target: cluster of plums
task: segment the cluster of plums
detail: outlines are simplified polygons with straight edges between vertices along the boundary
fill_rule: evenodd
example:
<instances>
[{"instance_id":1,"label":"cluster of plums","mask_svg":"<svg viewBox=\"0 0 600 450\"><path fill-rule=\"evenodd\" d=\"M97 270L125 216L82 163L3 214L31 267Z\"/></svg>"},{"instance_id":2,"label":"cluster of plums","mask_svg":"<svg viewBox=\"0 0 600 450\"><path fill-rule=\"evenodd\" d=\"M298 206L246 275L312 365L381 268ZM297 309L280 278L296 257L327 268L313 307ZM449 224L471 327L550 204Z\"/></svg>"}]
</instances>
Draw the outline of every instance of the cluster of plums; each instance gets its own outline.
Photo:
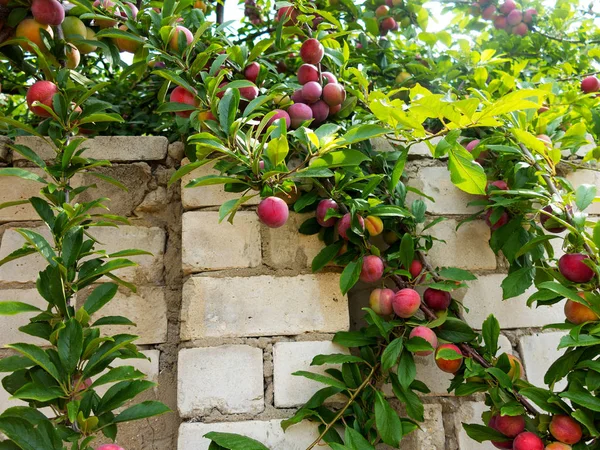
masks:
<instances>
[{"instance_id":1,"label":"cluster of plums","mask_svg":"<svg viewBox=\"0 0 600 450\"><path fill-rule=\"evenodd\" d=\"M524 450L571 450L571 445L579 442L582 437L582 431L581 427L575 420L568 416L564 415L554 415L552 418L548 428L551 435L558 442L552 442L545 446L541 438L536 434L526 430L526 422L524 416L520 415L514 416L495 414L489 419L488 426L506 436L507 440L500 442L491 442L495 447L501 449Z\"/></svg>"},{"instance_id":2,"label":"cluster of plums","mask_svg":"<svg viewBox=\"0 0 600 450\"><path fill-rule=\"evenodd\" d=\"M472 7L472 11L486 20L492 20L495 28L505 30L510 33L521 36L525 36L529 31L530 26L533 22L538 13L535 8L531 8L524 11L517 8L516 3L512 0L506 0L499 7L495 5L493 0L478 0Z\"/></svg>"}]
</instances>

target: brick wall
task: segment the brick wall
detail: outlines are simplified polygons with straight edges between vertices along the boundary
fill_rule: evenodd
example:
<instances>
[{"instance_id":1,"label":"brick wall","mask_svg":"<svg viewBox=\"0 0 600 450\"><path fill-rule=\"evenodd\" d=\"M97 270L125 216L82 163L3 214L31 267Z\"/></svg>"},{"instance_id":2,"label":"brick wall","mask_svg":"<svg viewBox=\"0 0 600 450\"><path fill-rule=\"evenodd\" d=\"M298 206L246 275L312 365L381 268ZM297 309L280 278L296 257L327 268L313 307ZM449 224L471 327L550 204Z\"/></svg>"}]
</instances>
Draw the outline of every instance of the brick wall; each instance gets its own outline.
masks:
<instances>
[{"instance_id":1,"label":"brick wall","mask_svg":"<svg viewBox=\"0 0 600 450\"><path fill-rule=\"evenodd\" d=\"M179 186L167 187L167 181L183 158L183 146L160 137L104 137L88 141L88 156L112 159L113 167L101 169L129 187L127 193L101 181L95 181L115 212L130 217L131 224L118 230L99 228L93 232L109 251L135 247L151 251L154 255L137 257L138 267L125 269L119 275L141 286L137 294L122 292L103 313L127 315L136 323L142 349L150 358L139 367L160 385L146 396L166 402L175 413L123 427L118 443L129 450L206 450L209 444L202 436L209 431L238 432L257 438L275 450L303 450L318 436L314 427L304 422L283 433L279 424L321 387L317 382L291 376L292 371L307 370L314 355L345 351L330 342L335 332L358 326L371 286L359 285L346 297L339 292L336 268L317 274L310 273L310 261L322 247L316 236L299 235L296 228L306 217L293 214L284 228L268 229L258 222L252 202L236 215L234 224L218 223L218 207L233 196L214 186L181 191ZM425 145L414 148L408 169L414 186L438 200L426 203L431 216L441 215L449 219L433 228L434 235L442 240L429 255L434 265L451 265L471 270L479 276L468 290L457 295L470 310L467 318L476 329L493 312L503 326L502 349L521 356L529 379L538 384L555 355L560 333L540 330L544 324L563 320L561 305L533 312L524 305L528 295L502 302L500 285L506 265L488 248L489 228L480 220L456 229L457 222L474 211L466 205L472 198L453 187L443 164L430 159ZM450 376L437 370L431 358L418 358L418 378L428 384L432 392L425 397L425 424L402 445L407 449L493 449L469 440L460 425L461 421L477 422L484 407L479 396L457 399L447 393ZM32 256L0 267L0 298L41 303L34 286L36 274L44 265L38 257ZM41 228L31 208L18 206L0 210L0 258L23 244L14 227ZM28 181L0 177L0 203L37 194L38 187ZM17 328L27 320L26 315L0 319L0 343L32 340L19 335ZM7 151L0 139L0 165L26 166L26 162ZM18 143L29 145L45 158L51 158L52 152L31 138L18 138ZM572 182L598 182L593 173L570 174ZM212 167L206 165L186 177L184 185L190 178L212 173ZM3 390L0 394L0 411L14 404ZM11 354L6 350L0 350L0 358Z\"/></svg>"}]
</instances>

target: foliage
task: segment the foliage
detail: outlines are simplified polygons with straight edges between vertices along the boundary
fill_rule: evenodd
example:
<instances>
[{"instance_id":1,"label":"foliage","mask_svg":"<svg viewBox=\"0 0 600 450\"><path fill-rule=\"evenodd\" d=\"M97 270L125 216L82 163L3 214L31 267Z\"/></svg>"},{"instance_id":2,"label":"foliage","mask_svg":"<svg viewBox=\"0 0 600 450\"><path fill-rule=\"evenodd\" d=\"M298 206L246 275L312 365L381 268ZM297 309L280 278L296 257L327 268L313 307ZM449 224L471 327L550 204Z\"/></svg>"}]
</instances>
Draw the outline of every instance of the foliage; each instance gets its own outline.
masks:
<instances>
[{"instance_id":1,"label":"foliage","mask_svg":"<svg viewBox=\"0 0 600 450\"><path fill-rule=\"evenodd\" d=\"M438 243L430 231L444 218L428 214L428 204L445 199L429 197L410 183L405 168L416 145L428 147L433 158L447 162L450 181L473 198L470 205L478 211L462 223L484 217L491 229L490 248L507 260L509 271L501 286L506 301L534 288L528 304L539 307L567 300L592 312L550 326L569 331L559 346L566 351L548 370L543 388L522 379L521 365L497 349L501 325L491 314L479 332L464 322L464 308L456 299L439 311L423 300L418 314L387 313L377 299L365 311L366 327L358 332L338 332L333 341L351 349L351 355L320 355L312 365L339 364L322 375L304 371L297 374L326 384L283 427L308 419L317 423L321 434L309 449L324 441L333 449L374 448L380 441L394 447L424 419L421 394L429 391L416 377L415 358L434 350L432 343L410 334L418 326L434 329L438 340L458 347L440 347L433 356L440 367L455 374L450 390L460 396L484 391L489 409L482 418L489 426L465 425L468 435L479 442L511 440L492 427L495 416L526 416L525 426L548 443L558 438L549 431L551 416L568 415L583 429L583 437L573 448L598 448L598 355L600 348L598 274L600 230L585 213L596 199L596 186L573 187L564 176L565 169L592 168L599 155L596 143L600 132L597 94L580 90L580 80L595 73L598 54L597 14L573 0L562 0L549 10L538 2L523 2L522 8L537 8L524 36L522 30L498 30L476 16L483 11L461 2L444 3L444 11L454 17L444 31L429 32L430 15L420 1L394 1L382 16L381 4L368 1L360 5L347 1L279 3L274 11L270 2L246 2L247 19L237 31L211 22L188 0L164 2L159 9L143 3L139 15L117 1L125 17L80 0L74 13L95 26L108 17L124 24L125 30L97 29L99 55L86 57L81 71L52 71L53 57L60 65L63 40L57 35L46 51L22 53L14 40L5 43L9 82L17 86L34 77L27 64L38 65L48 79L58 80L63 96L92 80L106 80L111 92L81 101L83 112L66 113L72 98L55 97L53 108L58 116L41 122L36 130L59 140L58 122L75 132L109 130L166 134L184 137L190 163L181 167L171 183L205 164L214 163L219 174L193 179L187 188L219 184L241 196L220 206L220 219L234 221L236 212L252 197L281 197L297 212L316 212L316 218L305 221L298 232L319 235L325 246L312 263L314 272L329 264L341 267L340 288L345 293L360 279L404 290L419 286L452 294L476 277L456 267L432 267L426 253ZM310 37L322 43L325 57L318 65L318 84L327 85L322 72L331 72L345 88L346 98L326 119L300 124L276 118L290 106L301 81L295 76L302 62L296 53ZM213 448L264 448L246 437L210 433ZM564 251L586 257L573 275L555 258L556 239L562 239ZM15 104L4 121L14 126L39 122ZM118 38L137 44L130 67L120 62ZM387 384L407 411L401 418L383 394ZM348 399L342 408L327 407L326 400L338 393ZM115 113L127 110L140 116L119 126ZM338 208L318 212L320 200L335 200ZM383 274L369 269L373 256L381 259ZM257 78L243 73L254 62L261 66ZM194 37L178 33L177 26L191 29ZM495 2L481 0L481 7L503 7ZM566 378L566 388L555 386ZM338 227L321 225L332 220ZM390 151L379 151L384 142Z\"/></svg>"}]
</instances>

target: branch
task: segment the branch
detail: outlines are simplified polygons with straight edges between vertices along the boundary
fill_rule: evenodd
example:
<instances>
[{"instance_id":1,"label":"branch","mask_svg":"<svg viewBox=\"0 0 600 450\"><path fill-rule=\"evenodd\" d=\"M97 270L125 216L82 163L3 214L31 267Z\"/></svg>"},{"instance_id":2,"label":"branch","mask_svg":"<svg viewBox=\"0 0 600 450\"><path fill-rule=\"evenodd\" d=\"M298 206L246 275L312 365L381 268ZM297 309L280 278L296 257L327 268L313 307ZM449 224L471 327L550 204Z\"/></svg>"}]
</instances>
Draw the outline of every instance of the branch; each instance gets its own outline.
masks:
<instances>
[{"instance_id":1,"label":"branch","mask_svg":"<svg viewBox=\"0 0 600 450\"><path fill-rule=\"evenodd\" d=\"M579 40L569 39L550 35L543 32L536 28L533 28L532 31L542 36L555 41L567 43L572 44L587 44L585 45L600 43L600 39L595 39L588 41L582 40L584 39Z\"/></svg>"}]
</instances>

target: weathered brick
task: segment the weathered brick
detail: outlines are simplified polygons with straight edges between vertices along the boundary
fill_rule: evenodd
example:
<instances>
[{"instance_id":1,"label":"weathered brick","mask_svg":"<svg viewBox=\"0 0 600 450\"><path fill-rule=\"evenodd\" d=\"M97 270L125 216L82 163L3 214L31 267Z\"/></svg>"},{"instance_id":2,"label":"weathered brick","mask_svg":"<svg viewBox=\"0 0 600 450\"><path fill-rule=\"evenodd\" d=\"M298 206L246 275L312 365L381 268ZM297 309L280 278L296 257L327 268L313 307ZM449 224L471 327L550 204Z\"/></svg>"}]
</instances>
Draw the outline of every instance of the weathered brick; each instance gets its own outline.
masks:
<instances>
[{"instance_id":1,"label":"weathered brick","mask_svg":"<svg viewBox=\"0 0 600 450\"><path fill-rule=\"evenodd\" d=\"M435 237L446 242L435 242L428 254L430 261L434 266L446 266L457 267L469 270L496 270L496 258L488 243L490 236L490 228L482 221L474 221L465 223L457 229L459 222L453 219L449 219L441 222L426 231Z\"/></svg>"},{"instance_id":2,"label":"weathered brick","mask_svg":"<svg viewBox=\"0 0 600 450\"><path fill-rule=\"evenodd\" d=\"M474 206L467 206L468 203L477 199L477 196L468 194L460 190L451 183L449 170L444 166L435 166L433 167L419 167L417 175L410 180L410 185L420 190L429 196L435 198L435 202L412 193L407 196L407 200L409 203L418 198L424 201L427 206L428 213L443 215L454 214L458 215L472 214L482 209Z\"/></svg>"},{"instance_id":3,"label":"weathered brick","mask_svg":"<svg viewBox=\"0 0 600 450\"><path fill-rule=\"evenodd\" d=\"M323 384L306 378L292 375L295 371L308 371L325 375L325 369L340 366L328 365L314 366L310 365L314 357L321 354L348 354L348 349L328 341L305 341L300 342L279 342L274 345L273 352L274 374L273 374L275 406L279 408L289 408L303 405L314 393L323 388ZM332 400L343 401L341 396Z\"/></svg>"},{"instance_id":4,"label":"weathered brick","mask_svg":"<svg viewBox=\"0 0 600 450\"><path fill-rule=\"evenodd\" d=\"M178 407L181 416L185 418L193 417L205 414L214 408L223 414L258 413L264 409L263 374L263 355L261 349L244 345L229 345L216 347L184 349L179 352L178 369Z\"/></svg>"},{"instance_id":5,"label":"weathered brick","mask_svg":"<svg viewBox=\"0 0 600 450\"><path fill-rule=\"evenodd\" d=\"M259 441L272 450L305 450L319 435L316 424L305 421L291 427L285 432L281 429L281 420L273 420L269 421L256 421L213 423L185 423L180 426L178 450L205 450L209 448L210 441L202 436L212 431L217 432L241 434ZM324 444L320 444L318 448L324 450L331 448Z\"/></svg>"},{"instance_id":6,"label":"weathered brick","mask_svg":"<svg viewBox=\"0 0 600 450\"><path fill-rule=\"evenodd\" d=\"M456 431L458 431L458 438L459 448L462 450L493 450L496 448L489 442L480 443L470 438L467 434L462 425L462 423L483 425L482 416L481 418L482 413L490 409L482 402L462 402L456 413L454 414Z\"/></svg>"},{"instance_id":7,"label":"weathered brick","mask_svg":"<svg viewBox=\"0 0 600 450\"><path fill-rule=\"evenodd\" d=\"M83 156L88 158L114 161L119 162L139 161L148 160L161 160L165 158L167 153L168 138L160 136L98 136L88 140L79 148L86 148ZM28 146L45 160L52 160L55 156L55 150L39 138L32 136L21 136L16 138L15 143ZM12 157L16 161L25 159L20 155L16 153Z\"/></svg>"},{"instance_id":8,"label":"weathered brick","mask_svg":"<svg viewBox=\"0 0 600 450\"><path fill-rule=\"evenodd\" d=\"M275 228L262 227L263 233L263 251L265 258L265 263L272 267L281 268L291 268L296 267L303 268L310 267L313 259L325 246L323 242L319 240L318 235L303 235L298 232L300 225L314 214L297 214L291 213L288 221L283 227Z\"/></svg>"},{"instance_id":9,"label":"weathered brick","mask_svg":"<svg viewBox=\"0 0 600 450\"><path fill-rule=\"evenodd\" d=\"M0 162L6 163L9 162L10 156L10 150L8 146L12 144L12 140L5 136L0 136Z\"/></svg>"},{"instance_id":10,"label":"weathered brick","mask_svg":"<svg viewBox=\"0 0 600 450\"><path fill-rule=\"evenodd\" d=\"M142 284L160 284L162 280L163 266L163 259L166 237L164 232L161 228L151 227L122 226L117 229L112 227L97 227L89 232L100 242L99 248L105 249L109 253L132 248L142 249L151 252L153 255L135 256L128 258L138 264L138 266L120 269L114 273L127 281ZM7 263L0 267L0 280L7 282L18 282L22 283L35 281L39 272L45 268L47 264L41 256L35 254ZM3 258L23 245L24 239L13 229L9 229L4 232L0 249L0 258ZM33 230L50 240L50 234L47 227L38 227Z\"/></svg>"},{"instance_id":11,"label":"weathered brick","mask_svg":"<svg viewBox=\"0 0 600 450\"><path fill-rule=\"evenodd\" d=\"M484 320L492 313L500 323L501 328L506 329L543 326L549 323L562 322L564 318L562 304L540 307L540 311L527 307L527 299L537 290L531 287L522 295L503 301L501 283L506 278L506 274L490 274L488 275L480 275L477 280L469 282L469 287L463 299L463 305L470 310L466 315L467 321L474 327L480 329Z\"/></svg>"},{"instance_id":12,"label":"weathered brick","mask_svg":"<svg viewBox=\"0 0 600 450\"><path fill-rule=\"evenodd\" d=\"M424 404L424 422L418 424L420 428L403 437L399 448L405 450L446 450L445 441L444 420L442 414L442 409L441 405L435 404ZM380 444L376 446L376 450L395 450L395 448L384 444ZM405 411L399 410L400 417L406 417L407 415Z\"/></svg>"},{"instance_id":13,"label":"weathered brick","mask_svg":"<svg viewBox=\"0 0 600 450\"><path fill-rule=\"evenodd\" d=\"M521 337L519 341L520 348L520 352L523 358L527 380L534 385L541 387L545 386L544 379L545 374L554 361L564 354L566 349L557 350L561 338L567 333L561 332L550 332L548 333L536 333L532 335ZM566 380L564 379L555 384L555 390L558 391L566 387ZM553 321L547 318L546 323L552 323Z\"/></svg>"},{"instance_id":14,"label":"weathered brick","mask_svg":"<svg viewBox=\"0 0 600 450\"><path fill-rule=\"evenodd\" d=\"M183 269L185 274L209 270L215 270L229 268L238 268L255 267L261 265L261 251L260 226L257 215L253 212L247 211L241 211L237 213L233 224L225 221L219 224L218 220L219 212L197 211L183 213L182 238L182 255Z\"/></svg>"},{"instance_id":15,"label":"weathered brick","mask_svg":"<svg viewBox=\"0 0 600 450\"><path fill-rule=\"evenodd\" d=\"M422 141L412 145L409 150L409 157L427 158L431 158L432 154L426 141ZM387 138L381 137L370 140L374 150L384 152L392 152L396 150ZM435 147L442 139L441 137L436 137L428 141ZM406 145L407 141L402 144Z\"/></svg>"},{"instance_id":16,"label":"weathered brick","mask_svg":"<svg viewBox=\"0 0 600 450\"><path fill-rule=\"evenodd\" d=\"M0 346L4 346L8 344L24 342L39 345L49 345L49 342L43 339L25 334L17 329L29 323L29 319L39 313L23 313L13 316L0 316ZM30 304L42 310L46 310L48 303L38 293L36 289L25 289L21 290L13 289L4 289L0 291L0 301L17 301Z\"/></svg>"},{"instance_id":17,"label":"weathered brick","mask_svg":"<svg viewBox=\"0 0 600 450\"><path fill-rule=\"evenodd\" d=\"M190 278L184 285L181 321L181 338L185 340L208 337L294 335L311 332L334 332L348 329L349 323L347 298L339 291L339 274L319 274L288 277L263 276L218 278L199 276Z\"/></svg>"},{"instance_id":18,"label":"weathered brick","mask_svg":"<svg viewBox=\"0 0 600 450\"><path fill-rule=\"evenodd\" d=\"M220 172L214 169L214 163L210 163L196 169L182 178L181 183L182 188L181 193L182 203L185 209L194 209L211 206L219 206L228 200L241 198L242 193L231 193L225 192L222 185L212 185L193 188L184 188L191 180L208 175L218 175ZM257 195L243 205L257 205L260 201L260 196ZM189 160L184 159L183 164L189 163Z\"/></svg>"},{"instance_id":19,"label":"weathered brick","mask_svg":"<svg viewBox=\"0 0 600 450\"><path fill-rule=\"evenodd\" d=\"M16 177L8 176L2 176L0 179L0 203L4 203L28 199L32 197L38 196L43 186L41 183L31 180L27 180ZM0 222L39 220L39 217L33 208L30 203L23 204L0 209ZM27 170L46 179L42 170L33 168Z\"/></svg>"},{"instance_id":20,"label":"weathered brick","mask_svg":"<svg viewBox=\"0 0 600 450\"><path fill-rule=\"evenodd\" d=\"M112 335L122 333L134 334L140 336L136 343L140 345L164 343L167 337L167 308L164 290L159 287L139 287L136 294L126 291L120 292L96 314L92 317L94 321L102 317L111 316L125 316L138 326L102 326L103 334Z\"/></svg>"}]
</instances>

